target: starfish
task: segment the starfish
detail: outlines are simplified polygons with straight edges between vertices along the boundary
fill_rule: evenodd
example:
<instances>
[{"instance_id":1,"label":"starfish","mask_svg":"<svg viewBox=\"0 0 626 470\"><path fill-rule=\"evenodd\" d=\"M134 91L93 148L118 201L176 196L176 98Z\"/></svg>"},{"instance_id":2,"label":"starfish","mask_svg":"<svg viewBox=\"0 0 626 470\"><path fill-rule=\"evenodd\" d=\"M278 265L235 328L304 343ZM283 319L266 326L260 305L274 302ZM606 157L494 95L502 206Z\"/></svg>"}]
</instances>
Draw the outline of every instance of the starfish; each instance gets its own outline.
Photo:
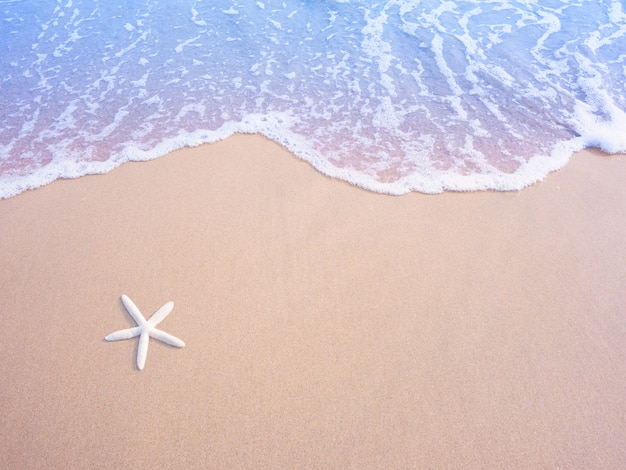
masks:
<instances>
[{"instance_id":1,"label":"starfish","mask_svg":"<svg viewBox=\"0 0 626 470\"><path fill-rule=\"evenodd\" d=\"M138 326L113 332L105 337L105 341L114 341L130 339L139 335L139 341L137 355L137 366L139 370L143 370L146 361L149 339L150 336L173 346L181 348L185 346L184 342L178 338L155 327L159 322L166 318L173 308L174 302L168 302L158 309L147 321L137 307L128 296L122 294L121 301Z\"/></svg>"}]
</instances>

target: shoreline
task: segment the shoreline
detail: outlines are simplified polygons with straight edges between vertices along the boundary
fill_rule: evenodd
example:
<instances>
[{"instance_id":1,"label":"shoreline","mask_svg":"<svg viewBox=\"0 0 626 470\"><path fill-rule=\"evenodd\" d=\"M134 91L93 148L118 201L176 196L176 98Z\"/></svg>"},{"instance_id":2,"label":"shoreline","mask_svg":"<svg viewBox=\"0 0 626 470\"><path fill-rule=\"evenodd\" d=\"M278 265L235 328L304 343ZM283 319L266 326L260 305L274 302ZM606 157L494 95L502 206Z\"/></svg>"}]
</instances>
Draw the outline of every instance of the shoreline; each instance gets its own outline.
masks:
<instances>
[{"instance_id":1,"label":"shoreline","mask_svg":"<svg viewBox=\"0 0 626 470\"><path fill-rule=\"evenodd\" d=\"M517 192L455 192L393 196L375 193L324 176L274 142L256 135L238 135L216 143L185 149L149 162L126 163L108 173L55 182L0 202L0 284L3 292L0 352L3 358L0 398L7 408L0 421L0 434L7 450L0 458L2 468L135 468L141 465L195 468L391 468L395 467L616 468L626 460L626 316L626 255L625 158L586 149L541 182ZM106 343L105 335L134 325L119 299L126 293L147 317L169 300L175 309L158 327L186 341L180 350L151 339L144 371L136 370L137 339Z\"/></svg>"},{"instance_id":2,"label":"shoreline","mask_svg":"<svg viewBox=\"0 0 626 470\"><path fill-rule=\"evenodd\" d=\"M308 164L324 177L344 182L357 188L378 194L392 196L403 196L413 193L427 195L436 195L446 193L505 192L519 192L542 182L551 175L567 166L574 155L589 152L603 155L608 158L618 156L623 154L609 154L597 147L574 151L581 146L579 138L561 142L554 147L550 156L535 157L522 166L525 177L520 176L518 167L515 172L492 175L453 174L452 176L445 174L438 176L434 183L430 181L425 183L421 177L416 181L411 179L411 175L387 182L366 178L362 175L344 171L342 167L335 167L324 159L313 156L315 152L303 148L296 149L266 135L261 131L244 130L229 126L216 132L220 136L208 141L206 135L187 138L185 145L176 139L162 142L149 152L139 151L132 159L120 161L107 160L100 162L92 162L89 172L76 176L59 176L59 172L41 167L38 171L45 170L45 176L37 175L38 185L27 184L22 180L11 181L4 189L11 195L0 194L0 201L13 198L25 192L37 190L55 182L105 174L129 163L147 163L169 155L214 145L225 140L252 137L270 141L279 146L294 157Z\"/></svg>"}]
</instances>

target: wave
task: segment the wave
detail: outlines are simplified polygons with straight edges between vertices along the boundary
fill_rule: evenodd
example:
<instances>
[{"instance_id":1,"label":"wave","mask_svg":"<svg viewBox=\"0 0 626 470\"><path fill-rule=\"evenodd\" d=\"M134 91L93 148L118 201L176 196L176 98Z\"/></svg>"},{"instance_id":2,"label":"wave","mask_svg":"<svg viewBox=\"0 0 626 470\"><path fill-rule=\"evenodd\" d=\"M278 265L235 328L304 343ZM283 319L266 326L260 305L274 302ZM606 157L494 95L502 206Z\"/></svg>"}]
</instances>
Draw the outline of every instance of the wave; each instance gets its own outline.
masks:
<instances>
[{"instance_id":1,"label":"wave","mask_svg":"<svg viewBox=\"0 0 626 470\"><path fill-rule=\"evenodd\" d=\"M47 5L1 2L5 18L0 34L0 197L8 197L55 180L108 171L126 161L149 160L181 147L216 141L237 133L261 133L285 146L324 173L374 191L395 194L417 191L435 193L447 190L517 190L534 183L565 164L573 152L595 145L610 153L626 152L626 16L619 1L443 1L391 0L370 6L369 2L325 1L226 1L130 2L124 5L94 3L86 0L66 0Z\"/></svg>"}]
</instances>

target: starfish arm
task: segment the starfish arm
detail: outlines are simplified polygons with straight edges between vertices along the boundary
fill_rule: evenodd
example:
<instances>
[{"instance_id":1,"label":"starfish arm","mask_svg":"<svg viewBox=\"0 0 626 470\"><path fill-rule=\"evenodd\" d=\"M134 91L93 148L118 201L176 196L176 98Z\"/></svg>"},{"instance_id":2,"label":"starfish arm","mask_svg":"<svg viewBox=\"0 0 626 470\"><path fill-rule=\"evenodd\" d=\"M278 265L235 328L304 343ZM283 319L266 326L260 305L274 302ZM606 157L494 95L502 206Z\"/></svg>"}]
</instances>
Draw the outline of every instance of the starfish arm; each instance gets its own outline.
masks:
<instances>
[{"instance_id":1,"label":"starfish arm","mask_svg":"<svg viewBox=\"0 0 626 470\"><path fill-rule=\"evenodd\" d=\"M150 329L150 336L156 339L176 347L183 348L185 345L184 341L170 334L155 328Z\"/></svg>"},{"instance_id":2,"label":"starfish arm","mask_svg":"<svg viewBox=\"0 0 626 470\"><path fill-rule=\"evenodd\" d=\"M170 301L165 304L156 311L150 318L147 322L150 326L154 327L164 319L172 310L174 306L174 303Z\"/></svg>"},{"instance_id":3,"label":"starfish arm","mask_svg":"<svg viewBox=\"0 0 626 470\"><path fill-rule=\"evenodd\" d=\"M149 338L150 336L147 331L143 330L141 334L138 345L137 358L137 366L139 370L143 370L146 360L148 349Z\"/></svg>"},{"instance_id":4,"label":"starfish arm","mask_svg":"<svg viewBox=\"0 0 626 470\"><path fill-rule=\"evenodd\" d=\"M122 294L121 298L122 302L129 313L135 321L139 326L143 325L147 322L138 308L128 296Z\"/></svg>"},{"instance_id":5,"label":"starfish arm","mask_svg":"<svg viewBox=\"0 0 626 470\"><path fill-rule=\"evenodd\" d=\"M107 341L113 341L124 340L132 338L139 335L141 332L141 327L133 327L131 328L116 331L106 336L105 339Z\"/></svg>"}]
</instances>

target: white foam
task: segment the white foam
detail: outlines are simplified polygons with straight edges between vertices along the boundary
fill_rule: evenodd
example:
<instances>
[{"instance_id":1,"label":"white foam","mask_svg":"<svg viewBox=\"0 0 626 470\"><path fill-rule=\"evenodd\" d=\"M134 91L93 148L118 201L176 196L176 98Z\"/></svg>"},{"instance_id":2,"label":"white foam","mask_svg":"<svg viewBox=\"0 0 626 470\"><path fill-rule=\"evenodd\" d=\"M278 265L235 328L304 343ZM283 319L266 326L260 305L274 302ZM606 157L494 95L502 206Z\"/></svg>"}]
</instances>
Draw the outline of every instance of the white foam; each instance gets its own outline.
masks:
<instances>
[{"instance_id":1,"label":"white foam","mask_svg":"<svg viewBox=\"0 0 626 470\"><path fill-rule=\"evenodd\" d=\"M178 53L181 53L186 46L192 45L202 36L198 35L181 43L176 46L174 50Z\"/></svg>"},{"instance_id":2,"label":"white foam","mask_svg":"<svg viewBox=\"0 0 626 470\"><path fill-rule=\"evenodd\" d=\"M596 115L594 107L579 102L576 106L576 114L575 123L581 134L579 139L583 147L597 147L608 153L626 153L626 113L609 102L603 110L608 116L608 118L601 118Z\"/></svg>"}]
</instances>

